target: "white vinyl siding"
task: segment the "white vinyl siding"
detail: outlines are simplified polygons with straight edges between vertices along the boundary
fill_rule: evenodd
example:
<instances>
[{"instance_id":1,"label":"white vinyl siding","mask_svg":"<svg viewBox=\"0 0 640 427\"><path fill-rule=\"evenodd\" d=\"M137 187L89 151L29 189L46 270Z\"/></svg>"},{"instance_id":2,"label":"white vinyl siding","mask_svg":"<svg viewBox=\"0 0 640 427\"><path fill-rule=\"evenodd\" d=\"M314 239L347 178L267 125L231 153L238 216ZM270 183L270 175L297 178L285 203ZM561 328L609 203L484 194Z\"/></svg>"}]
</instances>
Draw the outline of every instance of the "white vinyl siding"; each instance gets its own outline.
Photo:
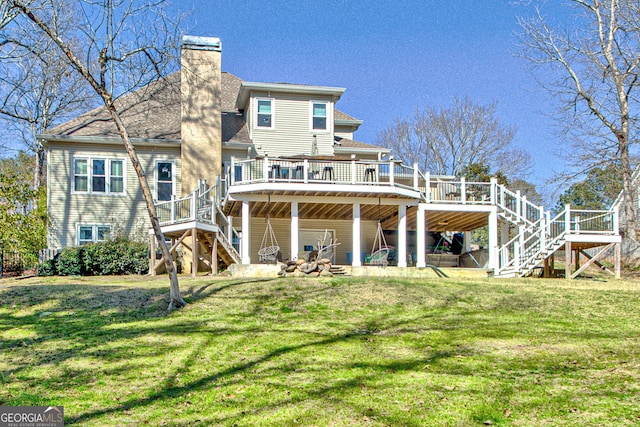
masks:
<instances>
[{"instance_id":1,"label":"white vinyl siding","mask_svg":"<svg viewBox=\"0 0 640 427\"><path fill-rule=\"evenodd\" d=\"M313 136L316 135L318 151L318 155L333 155L333 102L329 99L314 99L313 101L319 103L326 102L326 109L327 115L326 119L327 127L326 131L315 131L311 129L311 110L309 97L291 94L273 94L273 129L261 129L254 125L250 127L252 140L260 154L268 152L271 157L305 154L310 155L313 142ZM255 93L250 104L255 108L257 99L265 98L268 93ZM251 116L255 119L255 112Z\"/></svg>"},{"instance_id":2,"label":"white vinyl siding","mask_svg":"<svg viewBox=\"0 0 640 427\"><path fill-rule=\"evenodd\" d=\"M48 211L51 223L48 229L48 248L60 248L76 245L77 224L113 224L115 233L132 236L138 239L148 239L148 231L150 224L138 178L135 173L127 173L128 160L121 144L60 143L50 142L48 146ZM110 187L122 187L123 191L116 197L100 197L88 192L74 193L73 162L75 158L98 159L123 159L121 175L118 166L108 169L111 173ZM156 161L165 160L174 163L175 188L176 196L181 196L181 164L179 147L164 147L160 144L156 146L138 146L137 151L142 166L154 193L154 177Z\"/></svg>"}]
</instances>

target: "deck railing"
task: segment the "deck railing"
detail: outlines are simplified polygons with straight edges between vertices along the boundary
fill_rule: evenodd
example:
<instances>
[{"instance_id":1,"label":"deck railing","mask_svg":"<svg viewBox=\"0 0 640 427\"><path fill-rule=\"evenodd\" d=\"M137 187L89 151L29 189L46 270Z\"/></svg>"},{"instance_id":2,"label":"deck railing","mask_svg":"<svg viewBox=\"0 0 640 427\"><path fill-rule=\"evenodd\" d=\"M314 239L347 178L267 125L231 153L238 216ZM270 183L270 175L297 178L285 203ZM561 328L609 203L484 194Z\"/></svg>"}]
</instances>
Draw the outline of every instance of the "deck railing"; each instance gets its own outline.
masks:
<instances>
[{"instance_id":1,"label":"deck railing","mask_svg":"<svg viewBox=\"0 0 640 427\"><path fill-rule=\"evenodd\" d=\"M265 182L300 183L370 184L400 187L410 189L422 189L426 188L424 181L420 182L420 175L417 169L392 160L388 161L369 161L355 160L332 161L309 159L294 160L288 159L273 159L266 157L261 159L232 160L230 171L231 185L241 185Z\"/></svg>"},{"instance_id":2,"label":"deck railing","mask_svg":"<svg viewBox=\"0 0 640 427\"><path fill-rule=\"evenodd\" d=\"M178 198L172 197L172 200L166 201L156 202L155 206L157 215L160 223L164 225L188 221L199 220L203 219L215 223L216 216L215 205L214 201L217 199L218 186L208 187L204 181L200 181L198 185L198 189L183 198Z\"/></svg>"},{"instance_id":3,"label":"deck railing","mask_svg":"<svg viewBox=\"0 0 640 427\"><path fill-rule=\"evenodd\" d=\"M527 224L533 224L540 220L544 214L544 210L542 206L538 206L532 203L523 195L521 195L519 191L514 192L502 185L498 185L497 188L496 203L506 214L510 215L514 218L520 219Z\"/></svg>"},{"instance_id":4,"label":"deck railing","mask_svg":"<svg viewBox=\"0 0 640 427\"><path fill-rule=\"evenodd\" d=\"M618 215L615 209L609 210L576 210L567 205L564 210L552 218L544 216L535 222L521 229L518 234L505 244L500 247L498 260L500 272L509 271L516 273L522 273L543 261L545 257L558 248L565 242L568 235L589 234L617 235L619 232L617 222Z\"/></svg>"},{"instance_id":5,"label":"deck railing","mask_svg":"<svg viewBox=\"0 0 640 427\"><path fill-rule=\"evenodd\" d=\"M309 159L294 160L264 157L260 159L233 160L228 171L229 185L243 185L267 182L284 183L324 183L391 186L419 191L424 201L436 203L489 205L495 203L497 186L496 182L471 182L461 178L424 174L415 166L411 167L394 160L384 161L375 161L351 160L333 161ZM536 213L538 208L531 204L524 207L523 210L535 207ZM512 194L515 201L516 193L506 192L507 197ZM516 211L516 202L512 203Z\"/></svg>"}]
</instances>

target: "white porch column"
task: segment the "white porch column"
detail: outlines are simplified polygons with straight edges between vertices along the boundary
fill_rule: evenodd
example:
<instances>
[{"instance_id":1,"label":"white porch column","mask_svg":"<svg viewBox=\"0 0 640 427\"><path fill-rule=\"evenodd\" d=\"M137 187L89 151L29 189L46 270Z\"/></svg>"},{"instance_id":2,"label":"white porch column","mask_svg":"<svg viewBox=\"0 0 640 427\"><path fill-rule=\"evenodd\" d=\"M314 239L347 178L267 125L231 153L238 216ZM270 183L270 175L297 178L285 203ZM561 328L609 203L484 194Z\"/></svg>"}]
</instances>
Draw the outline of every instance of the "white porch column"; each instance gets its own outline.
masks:
<instances>
[{"instance_id":1,"label":"white porch column","mask_svg":"<svg viewBox=\"0 0 640 427\"><path fill-rule=\"evenodd\" d=\"M290 260L297 260L299 251L299 223L298 202L294 200L291 204L291 223L290 227L291 245L291 249Z\"/></svg>"},{"instance_id":2,"label":"white porch column","mask_svg":"<svg viewBox=\"0 0 640 427\"><path fill-rule=\"evenodd\" d=\"M426 251L425 228L425 212L419 204L416 214L416 235L417 239L416 246L417 255L416 260L416 268L426 268Z\"/></svg>"},{"instance_id":3,"label":"white porch column","mask_svg":"<svg viewBox=\"0 0 640 427\"><path fill-rule=\"evenodd\" d=\"M489 247L488 268L494 270L496 273L499 267L498 260L499 249L498 238L498 219L497 210L494 206L489 215L488 222L488 245Z\"/></svg>"},{"instance_id":4,"label":"white porch column","mask_svg":"<svg viewBox=\"0 0 640 427\"><path fill-rule=\"evenodd\" d=\"M241 252L241 259L243 265L247 265L251 263L250 256L250 238L251 232L250 209L250 205L249 201L242 201L242 229Z\"/></svg>"},{"instance_id":5,"label":"white porch column","mask_svg":"<svg viewBox=\"0 0 640 427\"><path fill-rule=\"evenodd\" d=\"M398 246L397 250L398 260L398 267L407 267L407 240L406 242L407 231L406 212L407 208L406 205L400 205L398 208Z\"/></svg>"},{"instance_id":6,"label":"white porch column","mask_svg":"<svg viewBox=\"0 0 640 427\"><path fill-rule=\"evenodd\" d=\"M352 266L362 266L361 255L361 232L360 209L360 203L353 203L353 212L352 235Z\"/></svg>"}]
</instances>

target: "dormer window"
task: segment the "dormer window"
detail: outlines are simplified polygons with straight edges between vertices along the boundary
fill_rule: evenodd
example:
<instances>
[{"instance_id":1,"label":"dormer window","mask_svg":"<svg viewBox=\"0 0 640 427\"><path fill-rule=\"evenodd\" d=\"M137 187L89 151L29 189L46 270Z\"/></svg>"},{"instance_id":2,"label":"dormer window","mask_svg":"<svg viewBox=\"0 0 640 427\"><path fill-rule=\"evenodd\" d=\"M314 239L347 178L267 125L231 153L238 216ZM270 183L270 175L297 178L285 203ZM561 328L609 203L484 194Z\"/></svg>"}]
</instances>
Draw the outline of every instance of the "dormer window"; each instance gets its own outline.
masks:
<instances>
[{"instance_id":1,"label":"dormer window","mask_svg":"<svg viewBox=\"0 0 640 427\"><path fill-rule=\"evenodd\" d=\"M256 118L256 128L273 129L273 99L257 99Z\"/></svg>"},{"instance_id":2,"label":"dormer window","mask_svg":"<svg viewBox=\"0 0 640 427\"><path fill-rule=\"evenodd\" d=\"M312 112L312 130L327 130L327 102L312 102L311 108Z\"/></svg>"}]
</instances>

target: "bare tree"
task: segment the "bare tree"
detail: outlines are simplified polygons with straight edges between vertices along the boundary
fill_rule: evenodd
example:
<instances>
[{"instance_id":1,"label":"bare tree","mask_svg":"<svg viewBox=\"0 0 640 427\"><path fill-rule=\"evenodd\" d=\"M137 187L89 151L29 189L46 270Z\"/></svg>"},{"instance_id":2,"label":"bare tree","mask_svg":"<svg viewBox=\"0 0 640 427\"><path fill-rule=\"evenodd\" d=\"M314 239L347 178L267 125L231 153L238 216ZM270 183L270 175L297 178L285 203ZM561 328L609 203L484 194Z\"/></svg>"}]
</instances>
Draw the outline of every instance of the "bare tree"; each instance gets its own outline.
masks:
<instances>
[{"instance_id":1,"label":"bare tree","mask_svg":"<svg viewBox=\"0 0 640 427\"><path fill-rule=\"evenodd\" d=\"M459 176L463 174L464 168L472 164L484 164L494 171L518 177L527 176L531 167L530 155L514 146L515 129L503 126L495 116L496 103L485 106L476 104L467 97L462 99L454 98L452 108L438 109L429 106L423 110L416 110L413 118L397 119L392 126L382 131L378 136L378 143L391 149L407 164L418 164L421 170L425 170L435 174Z\"/></svg>"},{"instance_id":2,"label":"bare tree","mask_svg":"<svg viewBox=\"0 0 640 427\"><path fill-rule=\"evenodd\" d=\"M26 28L32 26L33 30L43 33L60 49L73 69L82 76L100 98L117 129L139 181L155 236L158 241L170 279L170 310L186 305L180 293L178 280L172 257L166 244L159 222L146 176L117 107L116 98L120 95L145 86L162 77L177 56L178 42L178 26L164 14L164 1L110 0L103 2L83 1L77 2L80 11L75 34L79 44L72 43L56 29L54 17L66 7L72 7L71 3L64 0L43 0L29 4L23 0L8 0L19 13L12 23Z\"/></svg>"},{"instance_id":3,"label":"bare tree","mask_svg":"<svg viewBox=\"0 0 640 427\"><path fill-rule=\"evenodd\" d=\"M2 0L4 1L0 1L0 29L1 29L11 22L17 15L17 11L10 2Z\"/></svg>"},{"instance_id":4,"label":"bare tree","mask_svg":"<svg viewBox=\"0 0 640 427\"><path fill-rule=\"evenodd\" d=\"M16 27L11 32L5 31L0 39L0 119L3 123L4 142L0 143L8 152L10 148L17 150L26 149L35 155L34 184L37 187L45 182L45 149L36 137L55 125L59 124L94 105L95 101L91 94L91 88L79 74L74 72L55 44L41 33L35 33L28 28ZM70 33L76 20L71 8L61 11L53 17L56 21L55 26L61 34Z\"/></svg>"},{"instance_id":5,"label":"bare tree","mask_svg":"<svg viewBox=\"0 0 640 427\"><path fill-rule=\"evenodd\" d=\"M550 93L558 104L562 129L571 145L571 165L583 172L611 163L617 163L621 168L623 195L623 213L627 220L626 237L637 243L636 219L633 205L631 151L632 143L637 137L638 86L640 82L640 2L636 0L571 0L567 2L575 11L572 29L553 28L537 7L535 17L518 20L524 32L521 36L525 55L536 66L547 72L541 83Z\"/></svg>"}]
</instances>

